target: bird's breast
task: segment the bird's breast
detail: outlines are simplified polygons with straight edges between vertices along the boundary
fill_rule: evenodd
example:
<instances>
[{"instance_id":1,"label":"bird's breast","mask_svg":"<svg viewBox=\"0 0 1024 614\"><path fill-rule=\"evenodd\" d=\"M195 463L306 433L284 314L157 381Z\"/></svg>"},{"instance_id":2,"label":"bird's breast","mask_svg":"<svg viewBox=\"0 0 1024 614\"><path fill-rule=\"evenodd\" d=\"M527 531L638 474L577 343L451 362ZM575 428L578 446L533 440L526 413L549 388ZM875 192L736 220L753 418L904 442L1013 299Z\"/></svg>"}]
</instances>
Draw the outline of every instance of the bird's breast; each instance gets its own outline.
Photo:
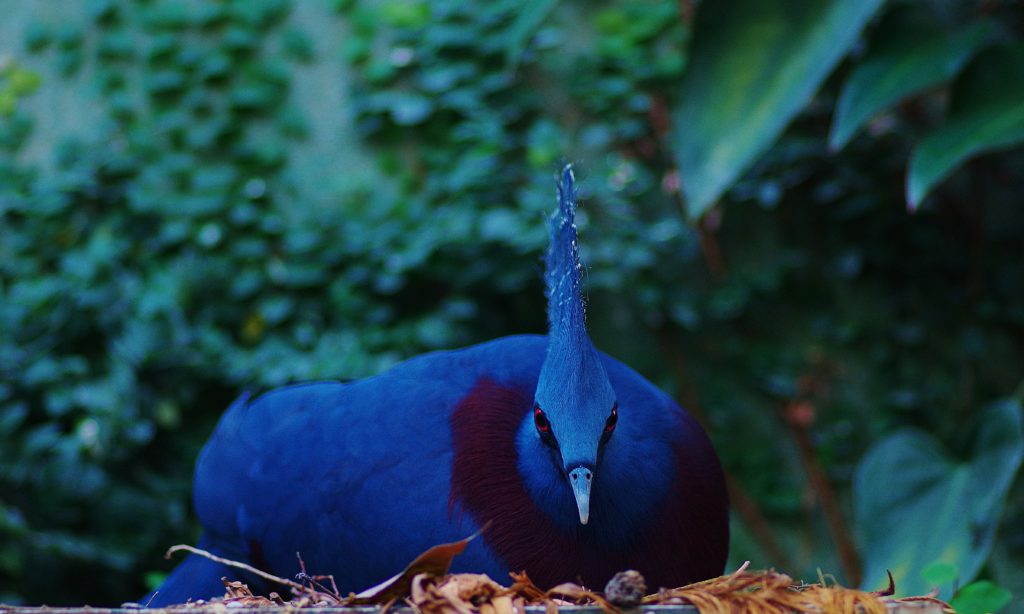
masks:
<instances>
[{"instance_id":1,"label":"bird's breast","mask_svg":"<svg viewBox=\"0 0 1024 614\"><path fill-rule=\"evenodd\" d=\"M718 574L724 564L713 535L722 531L693 519L703 511L700 502L688 501L684 493L672 487L655 496L656 505L647 507L646 518L631 517L628 496L616 501L614 493L606 492L595 502L592 523L584 526L553 515L536 501L520 471L516 443L517 433L533 403L530 392L482 378L454 409L450 417L453 447L449 510L455 520L464 512L484 530L484 541L510 572L524 570L542 588L580 579L592 587L601 587L616 571L638 567L652 585L675 586ZM564 486L568 519L576 516L567 484L552 484L553 493ZM703 564L690 561L694 558L707 560ZM708 506L725 504L710 500Z\"/></svg>"}]
</instances>

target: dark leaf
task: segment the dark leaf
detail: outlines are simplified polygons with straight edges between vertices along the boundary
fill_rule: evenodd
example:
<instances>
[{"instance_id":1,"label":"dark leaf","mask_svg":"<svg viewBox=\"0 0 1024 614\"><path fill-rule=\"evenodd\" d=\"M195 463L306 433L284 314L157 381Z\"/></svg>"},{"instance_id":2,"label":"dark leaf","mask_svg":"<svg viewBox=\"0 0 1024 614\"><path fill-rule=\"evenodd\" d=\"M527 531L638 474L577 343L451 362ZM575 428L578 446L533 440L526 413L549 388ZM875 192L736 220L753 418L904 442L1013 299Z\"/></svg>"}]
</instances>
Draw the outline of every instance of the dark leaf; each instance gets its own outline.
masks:
<instances>
[{"instance_id":1,"label":"dark leaf","mask_svg":"<svg viewBox=\"0 0 1024 614\"><path fill-rule=\"evenodd\" d=\"M891 435L874 446L862 460L855 475L854 492L856 519L862 539L864 566L864 586L869 589L885 582L888 569L892 570L898 593L905 595L925 594L934 586L921 575L935 561L956 566L962 582L973 579L988 557L1005 496L1024 456L1024 436L1021 431L1021 407L1016 401L1006 401L984 412L973 457L963 463L952 460L931 436L917 430L904 430ZM942 595L949 596L951 587L945 584Z\"/></svg>"},{"instance_id":2,"label":"dark leaf","mask_svg":"<svg viewBox=\"0 0 1024 614\"><path fill-rule=\"evenodd\" d=\"M674 117L671 144L679 167L689 216L698 219L777 138L792 118L804 107L828 75L858 37L861 28L883 2L879 0L740 0L733 2L702 2L694 26L694 41Z\"/></svg>"},{"instance_id":3,"label":"dark leaf","mask_svg":"<svg viewBox=\"0 0 1024 614\"><path fill-rule=\"evenodd\" d=\"M990 40L996 28L988 21L974 22L950 33L936 26L909 28L901 20L890 19L876 36L877 43L854 69L844 84L837 106L829 140L830 148L841 149L863 124L878 113L904 98L951 79L981 46Z\"/></svg>"},{"instance_id":4,"label":"dark leaf","mask_svg":"<svg viewBox=\"0 0 1024 614\"><path fill-rule=\"evenodd\" d=\"M923 139L913 150L907 174L906 197L909 208L913 211L934 187L968 159L983 153L1024 143L1024 42L993 47L978 55L954 84L950 111L946 121Z\"/></svg>"}]
</instances>

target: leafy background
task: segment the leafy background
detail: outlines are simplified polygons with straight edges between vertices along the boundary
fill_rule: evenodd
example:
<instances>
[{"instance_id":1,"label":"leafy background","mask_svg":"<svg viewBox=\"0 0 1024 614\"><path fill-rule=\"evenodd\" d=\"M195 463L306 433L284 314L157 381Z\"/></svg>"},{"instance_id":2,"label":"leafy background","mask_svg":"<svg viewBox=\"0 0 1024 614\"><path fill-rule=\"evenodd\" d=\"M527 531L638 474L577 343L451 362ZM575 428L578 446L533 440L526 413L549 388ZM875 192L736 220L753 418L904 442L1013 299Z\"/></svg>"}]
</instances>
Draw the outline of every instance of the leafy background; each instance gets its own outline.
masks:
<instances>
[{"instance_id":1,"label":"leafy background","mask_svg":"<svg viewBox=\"0 0 1024 614\"><path fill-rule=\"evenodd\" d=\"M815 580L822 571L845 583L880 589L890 568L903 595L938 588L964 612L1023 607L1024 491L1020 478L1024 350L1024 8L1016 2L838 0L634 1L164 0L0 1L0 599L0 603L113 604L142 595L174 564L161 558L166 546L197 539L188 493L193 458L224 407L239 391L306 379L364 377L416 353L544 328L540 265L556 170L575 161L584 205L579 217L594 341L669 390L707 424L729 474L734 510L733 559Z\"/></svg>"}]
</instances>

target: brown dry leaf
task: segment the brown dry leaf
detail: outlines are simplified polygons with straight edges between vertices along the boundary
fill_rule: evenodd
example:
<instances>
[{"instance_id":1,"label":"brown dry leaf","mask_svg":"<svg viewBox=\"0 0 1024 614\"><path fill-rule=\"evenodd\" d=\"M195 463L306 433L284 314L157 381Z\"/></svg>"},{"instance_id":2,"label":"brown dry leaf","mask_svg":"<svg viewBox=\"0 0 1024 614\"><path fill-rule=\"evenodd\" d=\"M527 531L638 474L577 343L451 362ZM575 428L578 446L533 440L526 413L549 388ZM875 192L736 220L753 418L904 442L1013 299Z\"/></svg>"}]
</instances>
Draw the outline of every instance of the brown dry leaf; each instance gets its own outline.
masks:
<instances>
[{"instance_id":1,"label":"brown dry leaf","mask_svg":"<svg viewBox=\"0 0 1024 614\"><path fill-rule=\"evenodd\" d=\"M601 595L574 583L563 583L547 591L547 597L552 598L561 597L569 601L568 605L596 604L606 612L613 613L617 613L620 611ZM553 599L557 602L559 599Z\"/></svg>"},{"instance_id":2,"label":"brown dry leaf","mask_svg":"<svg viewBox=\"0 0 1024 614\"><path fill-rule=\"evenodd\" d=\"M433 594L438 597L442 607L435 611L442 612L456 611L464 613L469 613L473 612L473 604L460 593L457 582L445 582L434 587ZM430 608L421 606L419 609L423 612L429 612Z\"/></svg>"},{"instance_id":3,"label":"brown dry leaf","mask_svg":"<svg viewBox=\"0 0 1024 614\"><path fill-rule=\"evenodd\" d=\"M515 603L511 595L506 594L495 597L489 601L481 604L479 610L481 614L513 614L516 612Z\"/></svg>"},{"instance_id":4,"label":"brown dry leaf","mask_svg":"<svg viewBox=\"0 0 1024 614\"><path fill-rule=\"evenodd\" d=\"M530 603L534 603L546 601L547 597L546 593L539 588L529 577L525 571L517 573L513 571L509 574L513 581L513 585L508 589Z\"/></svg>"},{"instance_id":5,"label":"brown dry leaf","mask_svg":"<svg viewBox=\"0 0 1024 614\"><path fill-rule=\"evenodd\" d=\"M587 601L593 593L579 585L574 583L564 583L556 586L547 591L547 596L552 597L560 597L573 603L583 603Z\"/></svg>"},{"instance_id":6,"label":"brown dry leaf","mask_svg":"<svg viewBox=\"0 0 1024 614\"><path fill-rule=\"evenodd\" d=\"M557 614L558 606L553 600L530 579L526 572L523 571L518 573L514 572L509 572L514 584L508 590L513 594L517 595L519 600L526 604L534 605L539 604L544 604L546 608L546 614ZM520 607L518 611L523 611Z\"/></svg>"},{"instance_id":7,"label":"brown dry leaf","mask_svg":"<svg viewBox=\"0 0 1024 614\"><path fill-rule=\"evenodd\" d=\"M416 610L424 614L443 614L447 613L468 614L473 614L472 604L460 597L455 583L448 582L438 585L435 578L427 574L419 574L412 581L410 602L415 606Z\"/></svg>"},{"instance_id":8,"label":"brown dry leaf","mask_svg":"<svg viewBox=\"0 0 1024 614\"><path fill-rule=\"evenodd\" d=\"M277 605L282 606L286 605L286 602L280 596L277 592L271 592L269 595L269 599Z\"/></svg>"},{"instance_id":9,"label":"brown dry leaf","mask_svg":"<svg viewBox=\"0 0 1024 614\"><path fill-rule=\"evenodd\" d=\"M508 593L506 589L484 574L455 574L447 578L444 586L452 586L460 598L469 602L474 605L479 605L490 601L499 595Z\"/></svg>"},{"instance_id":10,"label":"brown dry leaf","mask_svg":"<svg viewBox=\"0 0 1024 614\"><path fill-rule=\"evenodd\" d=\"M560 605L597 605L610 614L619 612L603 595L573 583L562 584L544 592L523 572L510 574L514 584L506 589L483 574L464 574L446 575L454 556L462 552L475 535L464 540L433 547L418 557L401 573L379 585L345 600L345 605L383 604L383 610L408 596L410 605L425 614L471 614L477 611L487 614L514 614L522 611L526 605L544 605L548 614L556 614ZM750 572L745 564L731 574L646 596L641 602L646 605L691 604L703 614L776 614L838 612L856 611L866 614L885 614L887 605L926 601L938 610L952 614L950 605L931 596L894 599L886 594L895 592L892 583L883 591L871 593L820 582L812 585L797 584L787 575L773 571ZM310 608L338 603L336 596L255 570L261 576L290 586L296 597L286 603L276 592L268 598L254 595L245 583L222 579L227 593L220 599L182 604L185 608L225 614L232 608L286 607L290 609ZM185 546L176 546L232 565L252 570L248 565L216 558L208 553Z\"/></svg>"},{"instance_id":11,"label":"brown dry leaf","mask_svg":"<svg viewBox=\"0 0 1024 614\"><path fill-rule=\"evenodd\" d=\"M817 585L798 593L808 608L817 607L826 612L859 612L865 614L886 614L887 610L885 603L878 596L868 592L836 586L829 587Z\"/></svg>"},{"instance_id":12,"label":"brown dry leaf","mask_svg":"<svg viewBox=\"0 0 1024 614\"><path fill-rule=\"evenodd\" d=\"M438 545L429 549L420 555L405 568L402 572L375 586L365 590L345 600L346 605L364 605L381 604L409 596L413 579L418 575L425 574L436 577L444 576L450 567L453 558L464 551L469 542L480 533L474 535L460 541Z\"/></svg>"},{"instance_id":13,"label":"brown dry leaf","mask_svg":"<svg viewBox=\"0 0 1024 614\"><path fill-rule=\"evenodd\" d=\"M283 605L284 602L279 597L277 602L269 598L261 596L257 596L253 594L247 585L239 581L228 581L226 577L222 577L221 580L226 589L226 595L219 601L224 604L238 604L242 607L247 608L270 607L278 605ZM277 596L275 592L273 595Z\"/></svg>"},{"instance_id":14,"label":"brown dry leaf","mask_svg":"<svg viewBox=\"0 0 1024 614\"><path fill-rule=\"evenodd\" d=\"M665 590L644 599L644 604L688 603L698 608L702 614L729 614L741 612L755 614L789 614L793 612L862 612L866 614L886 614L885 602L875 594L836 586L824 586L819 584L807 586L796 585L790 576L773 571L761 572L749 572L741 570L733 574L697 583L677 589Z\"/></svg>"},{"instance_id":15,"label":"brown dry leaf","mask_svg":"<svg viewBox=\"0 0 1024 614\"><path fill-rule=\"evenodd\" d=\"M512 614L512 600L508 590L498 584L485 575L479 574L463 574L449 575L439 582L430 576L422 574L413 579L411 601L420 612L457 612L465 614L476 611L499 612L503 614Z\"/></svg>"},{"instance_id":16,"label":"brown dry leaf","mask_svg":"<svg viewBox=\"0 0 1024 614\"><path fill-rule=\"evenodd\" d=\"M247 585L239 581L228 581L226 577L222 577L221 580L227 590L225 595L225 599L233 599L238 598L253 597L253 594Z\"/></svg>"}]
</instances>

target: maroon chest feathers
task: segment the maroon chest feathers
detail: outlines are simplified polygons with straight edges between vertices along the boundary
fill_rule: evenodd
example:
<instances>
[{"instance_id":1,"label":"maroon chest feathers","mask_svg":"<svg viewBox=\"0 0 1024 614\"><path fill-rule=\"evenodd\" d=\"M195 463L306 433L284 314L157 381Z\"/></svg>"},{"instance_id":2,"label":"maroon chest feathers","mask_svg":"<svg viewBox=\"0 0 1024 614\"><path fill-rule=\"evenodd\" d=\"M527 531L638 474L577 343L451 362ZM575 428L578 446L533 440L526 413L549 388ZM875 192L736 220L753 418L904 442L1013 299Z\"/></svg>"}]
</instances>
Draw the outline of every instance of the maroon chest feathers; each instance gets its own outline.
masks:
<instances>
[{"instance_id":1,"label":"maroon chest feathers","mask_svg":"<svg viewBox=\"0 0 1024 614\"><path fill-rule=\"evenodd\" d=\"M468 513L478 526L489 525L482 538L511 572L525 570L540 587L547 588L562 582L582 580L585 585L599 589L618 571L637 568L646 578L650 589L679 586L720 574L724 568L728 539L727 503L717 459L709 467L678 447L674 467L676 475L669 492L656 494L658 500L649 519L632 525L636 527L625 544L617 547L604 543L584 526L568 530L558 524L535 504L519 474L515 434L532 405L532 398L520 391L483 378L452 412L451 425L454 450L449 506L452 513Z\"/></svg>"}]
</instances>

